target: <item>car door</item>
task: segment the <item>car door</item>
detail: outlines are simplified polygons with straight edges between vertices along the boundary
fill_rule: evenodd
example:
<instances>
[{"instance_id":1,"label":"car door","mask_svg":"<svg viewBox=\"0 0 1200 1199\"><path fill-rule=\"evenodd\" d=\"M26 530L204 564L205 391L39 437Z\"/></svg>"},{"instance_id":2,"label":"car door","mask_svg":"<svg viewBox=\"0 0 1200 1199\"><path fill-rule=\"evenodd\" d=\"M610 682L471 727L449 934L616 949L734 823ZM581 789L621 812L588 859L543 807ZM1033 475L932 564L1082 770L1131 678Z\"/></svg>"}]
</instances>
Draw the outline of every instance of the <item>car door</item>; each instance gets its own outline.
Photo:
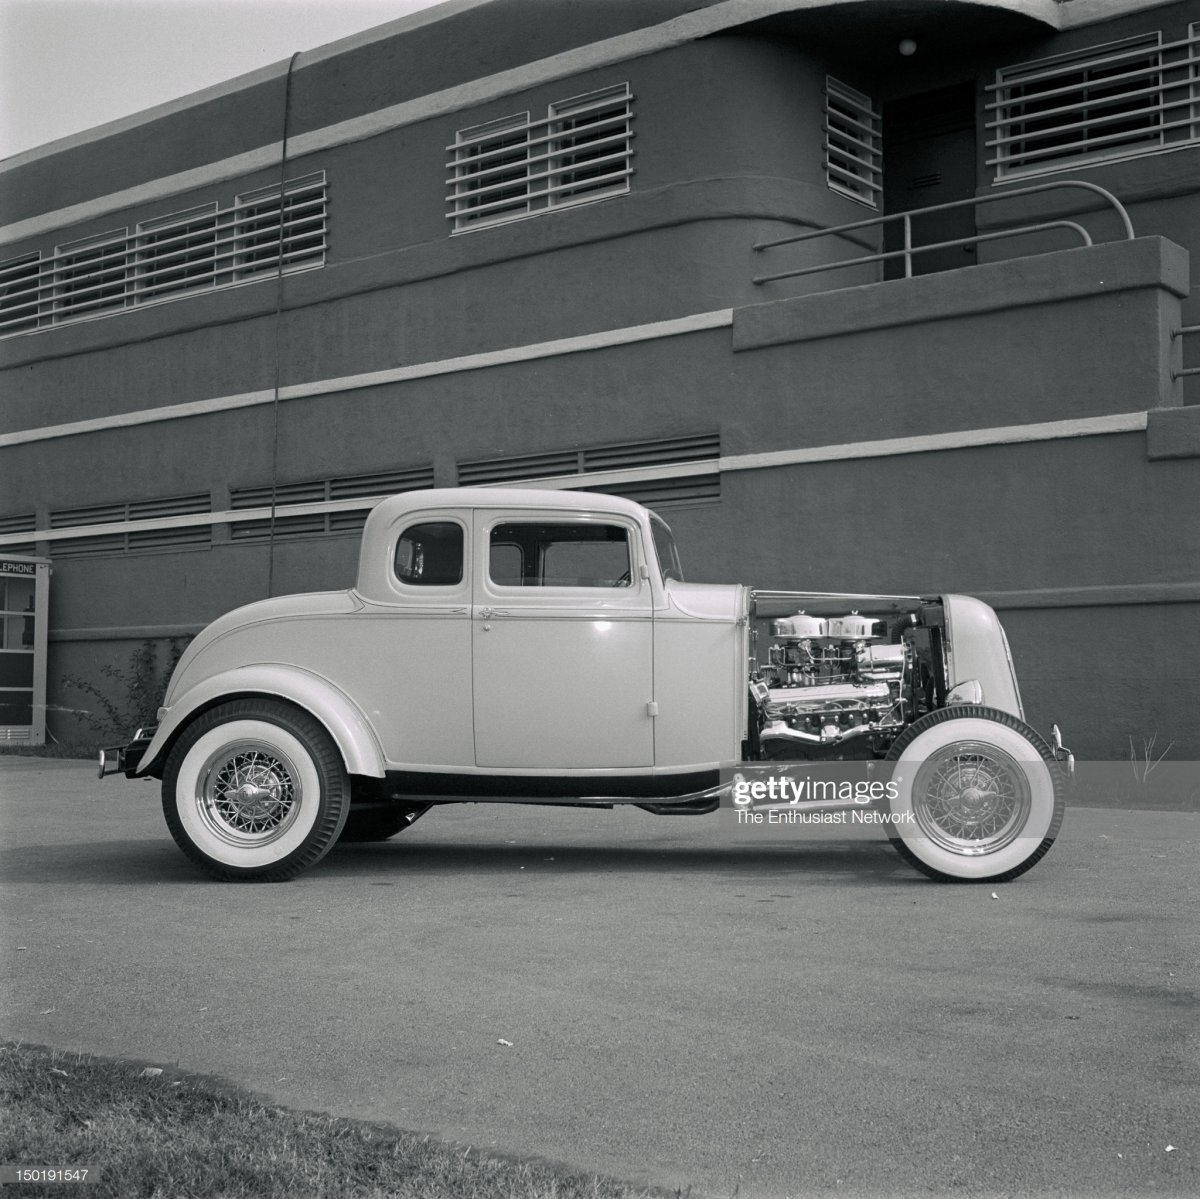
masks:
<instances>
[{"instance_id":1,"label":"car door","mask_svg":"<svg viewBox=\"0 0 1200 1199\"><path fill-rule=\"evenodd\" d=\"M390 765L411 770L429 767L470 771L475 763L470 711L470 512L448 508L411 512L400 518L386 544L387 565L369 600L361 596L362 610L340 624L335 636L327 637L321 651L328 655L327 675L354 697L370 720Z\"/></svg>"},{"instance_id":2,"label":"car door","mask_svg":"<svg viewBox=\"0 0 1200 1199\"><path fill-rule=\"evenodd\" d=\"M652 597L637 524L620 516L518 509L475 512L476 565L472 617L473 708L477 766L529 772L644 769L654 763Z\"/></svg>"}]
</instances>

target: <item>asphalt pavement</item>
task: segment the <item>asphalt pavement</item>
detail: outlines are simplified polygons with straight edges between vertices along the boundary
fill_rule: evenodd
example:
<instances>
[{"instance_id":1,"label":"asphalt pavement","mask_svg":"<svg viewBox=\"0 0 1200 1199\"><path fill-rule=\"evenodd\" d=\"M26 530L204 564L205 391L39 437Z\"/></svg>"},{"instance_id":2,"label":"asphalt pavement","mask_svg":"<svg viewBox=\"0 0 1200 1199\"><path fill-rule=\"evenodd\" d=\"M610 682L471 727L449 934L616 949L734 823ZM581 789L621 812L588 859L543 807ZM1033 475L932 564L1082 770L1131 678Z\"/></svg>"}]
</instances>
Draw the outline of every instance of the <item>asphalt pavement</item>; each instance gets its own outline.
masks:
<instances>
[{"instance_id":1,"label":"asphalt pavement","mask_svg":"<svg viewBox=\"0 0 1200 1199\"><path fill-rule=\"evenodd\" d=\"M507 1153L539 1156L698 1196L1198 1195L1200 1184L1200 813L1070 809L1057 846L1026 876L1002 886L938 886L905 866L876 831L786 829L738 839L722 818L473 805L434 811L392 842L338 847L314 870L287 885L218 884L200 877L168 837L154 782L96 779L89 763L0 757L3 1038L147 1061L218 1076L290 1106L380 1121Z\"/></svg>"}]
</instances>

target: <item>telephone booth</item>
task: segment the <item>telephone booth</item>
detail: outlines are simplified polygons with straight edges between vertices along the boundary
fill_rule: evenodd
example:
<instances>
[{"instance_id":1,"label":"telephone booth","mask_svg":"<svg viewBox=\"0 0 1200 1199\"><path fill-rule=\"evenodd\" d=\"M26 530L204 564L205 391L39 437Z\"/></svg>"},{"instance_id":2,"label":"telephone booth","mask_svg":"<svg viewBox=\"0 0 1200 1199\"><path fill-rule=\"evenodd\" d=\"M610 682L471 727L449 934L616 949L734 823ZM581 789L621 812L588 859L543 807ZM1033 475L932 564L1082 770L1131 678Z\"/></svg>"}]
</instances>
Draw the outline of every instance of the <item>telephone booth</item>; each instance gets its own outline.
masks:
<instances>
[{"instance_id":1,"label":"telephone booth","mask_svg":"<svg viewBox=\"0 0 1200 1199\"><path fill-rule=\"evenodd\" d=\"M47 632L47 612L50 563L47 559L0 554L0 743L42 745L45 741Z\"/></svg>"}]
</instances>

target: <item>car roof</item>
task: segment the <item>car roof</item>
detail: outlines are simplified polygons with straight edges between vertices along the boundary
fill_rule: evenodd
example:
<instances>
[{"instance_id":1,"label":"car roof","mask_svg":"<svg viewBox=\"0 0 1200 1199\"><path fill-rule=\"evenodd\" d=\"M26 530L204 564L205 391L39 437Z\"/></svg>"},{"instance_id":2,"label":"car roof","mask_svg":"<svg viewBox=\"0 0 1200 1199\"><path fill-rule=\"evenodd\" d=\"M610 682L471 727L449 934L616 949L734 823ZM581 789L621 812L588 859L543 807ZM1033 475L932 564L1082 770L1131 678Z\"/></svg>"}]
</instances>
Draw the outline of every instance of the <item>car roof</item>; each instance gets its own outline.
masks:
<instances>
[{"instance_id":1,"label":"car roof","mask_svg":"<svg viewBox=\"0 0 1200 1199\"><path fill-rule=\"evenodd\" d=\"M644 519L646 509L635 502L618 496L579 491L535 488L467 487L418 490L396 494L381 501L371 510L370 519L373 524L389 524L398 517L426 510L453 508L470 508L504 509L523 508L602 512Z\"/></svg>"}]
</instances>

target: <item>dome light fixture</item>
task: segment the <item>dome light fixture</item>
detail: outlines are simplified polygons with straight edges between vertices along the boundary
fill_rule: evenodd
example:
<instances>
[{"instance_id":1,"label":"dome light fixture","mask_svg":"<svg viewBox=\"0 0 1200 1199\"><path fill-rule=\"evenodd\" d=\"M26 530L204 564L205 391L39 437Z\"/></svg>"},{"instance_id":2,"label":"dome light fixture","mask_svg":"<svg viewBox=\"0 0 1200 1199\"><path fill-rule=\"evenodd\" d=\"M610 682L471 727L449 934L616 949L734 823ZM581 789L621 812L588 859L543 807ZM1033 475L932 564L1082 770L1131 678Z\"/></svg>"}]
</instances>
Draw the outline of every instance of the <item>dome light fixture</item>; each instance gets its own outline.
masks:
<instances>
[{"instance_id":1,"label":"dome light fixture","mask_svg":"<svg viewBox=\"0 0 1200 1199\"><path fill-rule=\"evenodd\" d=\"M903 38L898 45L898 52L905 57L910 57L915 54L917 47L916 41L912 38Z\"/></svg>"}]
</instances>

